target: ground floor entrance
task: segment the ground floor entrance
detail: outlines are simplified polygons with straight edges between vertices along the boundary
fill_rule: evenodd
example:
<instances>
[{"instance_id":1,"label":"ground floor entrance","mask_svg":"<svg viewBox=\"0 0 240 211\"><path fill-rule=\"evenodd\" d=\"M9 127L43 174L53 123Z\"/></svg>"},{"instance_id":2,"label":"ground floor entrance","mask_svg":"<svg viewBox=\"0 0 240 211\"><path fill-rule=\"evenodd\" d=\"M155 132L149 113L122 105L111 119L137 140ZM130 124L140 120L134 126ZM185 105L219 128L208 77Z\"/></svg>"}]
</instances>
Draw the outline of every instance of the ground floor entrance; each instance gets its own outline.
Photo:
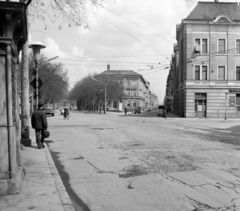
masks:
<instances>
[{"instance_id":1,"label":"ground floor entrance","mask_svg":"<svg viewBox=\"0 0 240 211\"><path fill-rule=\"evenodd\" d=\"M195 111L196 117L201 118L207 117L206 116L206 100L195 100Z\"/></svg>"},{"instance_id":2,"label":"ground floor entrance","mask_svg":"<svg viewBox=\"0 0 240 211\"><path fill-rule=\"evenodd\" d=\"M195 93L195 117L201 118L205 118L206 116L206 110L207 98L206 93Z\"/></svg>"},{"instance_id":3,"label":"ground floor entrance","mask_svg":"<svg viewBox=\"0 0 240 211\"><path fill-rule=\"evenodd\" d=\"M236 94L236 118L240 118L240 94Z\"/></svg>"}]
</instances>

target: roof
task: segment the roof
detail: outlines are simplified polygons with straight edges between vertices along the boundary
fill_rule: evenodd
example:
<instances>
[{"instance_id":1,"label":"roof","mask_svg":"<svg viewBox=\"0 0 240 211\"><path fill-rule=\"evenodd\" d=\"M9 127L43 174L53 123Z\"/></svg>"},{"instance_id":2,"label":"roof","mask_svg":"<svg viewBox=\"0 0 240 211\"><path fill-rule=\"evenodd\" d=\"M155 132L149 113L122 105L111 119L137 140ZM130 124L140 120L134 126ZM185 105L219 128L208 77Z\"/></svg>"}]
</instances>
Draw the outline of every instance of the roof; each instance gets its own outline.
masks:
<instances>
[{"instance_id":1,"label":"roof","mask_svg":"<svg viewBox=\"0 0 240 211\"><path fill-rule=\"evenodd\" d=\"M220 15L224 15L228 17L232 20L240 20L240 5L237 4L239 3L219 2L198 2L197 6L196 6L186 19L192 19L196 20L205 19L213 19L218 16Z\"/></svg>"},{"instance_id":2,"label":"roof","mask_svg":"<svg viewBox=\"0 0 240 211\"><path fill-rule=\"evenodd\" d=\"M107 70L109 71L105 71L99 74L99 76L104 75L108 75L112 76L114 75L118 76L116 75L123 76L136 76L141 77L143 76L131 70Z\"/></svg>"},{"instance_id":3,"label":"roof","mask_svg":"<svg viewBox=\"0 0 240 211\"><path fill-rule=\"evenodd\" d=\"M108 70L106 71L105 71L97 75L98 76L115 76L122 77L133 76L141 78L144 84L149 84L150 86L150 83L145 79L144 79L142 75L135 72L131 70Z\"/></svg>"}]
</instances>

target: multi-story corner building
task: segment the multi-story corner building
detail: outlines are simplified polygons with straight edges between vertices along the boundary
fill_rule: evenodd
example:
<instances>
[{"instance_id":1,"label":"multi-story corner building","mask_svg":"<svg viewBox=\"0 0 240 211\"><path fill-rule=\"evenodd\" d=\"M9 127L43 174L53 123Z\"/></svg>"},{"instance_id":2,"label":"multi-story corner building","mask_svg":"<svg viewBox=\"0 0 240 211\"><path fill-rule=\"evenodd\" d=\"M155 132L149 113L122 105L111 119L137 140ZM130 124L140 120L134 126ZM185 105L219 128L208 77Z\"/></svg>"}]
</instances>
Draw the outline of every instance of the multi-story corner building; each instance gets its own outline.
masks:
<instances>
[{"instance_id":1,"label":"multi-story corner building","mask_svg":"<svg viewBox=\"0 0 240 211\"><path fill-rule=\"evenodd\" d=\"M185 117L196 117L219 118L228 117L233 118L240 117L240 7L238 3L220 2L216 0L213 2L199 2L190 14L183 20L181 24L176 26L176 34L177 44L174 45L174 54L172 58L173 94L173 109L176 114Z\"/></svg>"},{"instance_id":2,"label":"multi-story corner building","mask_svg":"<svg viewBox=\"0 0 240 211\"><path fill-rule=\"evenodd\" d=\"M139 74L131 70L110 70L110 68L108 65L108 70L103 72L98 75L98 77L108 78L111 80L115 80L122 84L124 88L124 92L125 96L123 96L121 100L117 99L109 103L111 108L112 107L116 107L120 110L122 110L126 107L132 108L139 107L143 110L147 109L149 105L150 95L150 83L146 80Z\"/></svg>"},{"instance_id":3,"label":"multi-story corner building","mask_svg":"<svg viewBox=\"0 0 240 211\"><path fill-rule=\"evenodd\" d=\"M164 102L165 105L167 110L172 112L174 111L173 106L173 72L172 63L170 66L169 74L167 79L166 88L166 93L165 97Z\"/></svg>"}]
</instances>

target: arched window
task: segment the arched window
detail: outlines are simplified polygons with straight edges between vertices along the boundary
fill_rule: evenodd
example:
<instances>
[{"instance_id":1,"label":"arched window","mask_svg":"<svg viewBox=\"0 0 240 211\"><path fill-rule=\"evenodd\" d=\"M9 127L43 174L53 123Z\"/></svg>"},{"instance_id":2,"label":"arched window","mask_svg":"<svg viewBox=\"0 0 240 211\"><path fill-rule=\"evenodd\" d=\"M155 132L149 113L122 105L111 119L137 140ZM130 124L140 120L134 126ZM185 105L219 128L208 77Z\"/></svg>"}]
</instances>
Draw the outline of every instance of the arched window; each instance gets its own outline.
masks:
<instances>
[{"instance_id":1,"label":"arched window","mask_svg":"<svg viewBox=\"0 0 240 211\"><path fill-rule=\"evenodd\" d=\"M226 17L222 17L220 18L219 18L217 22L225 23L229 23L230 22Z\"/></svg>"},{"instance_id":2,"label":"arched window","mask_svg":"<svg viewBox=\"0 0 240 211\"><path fill-rule=\"evenodd\" d=\"M221 16L216 17L214 21L212 22L221 23L230 23L231 21L232 20L228 17L224 15L219 15Z\"/></svg>"}]
</instances>

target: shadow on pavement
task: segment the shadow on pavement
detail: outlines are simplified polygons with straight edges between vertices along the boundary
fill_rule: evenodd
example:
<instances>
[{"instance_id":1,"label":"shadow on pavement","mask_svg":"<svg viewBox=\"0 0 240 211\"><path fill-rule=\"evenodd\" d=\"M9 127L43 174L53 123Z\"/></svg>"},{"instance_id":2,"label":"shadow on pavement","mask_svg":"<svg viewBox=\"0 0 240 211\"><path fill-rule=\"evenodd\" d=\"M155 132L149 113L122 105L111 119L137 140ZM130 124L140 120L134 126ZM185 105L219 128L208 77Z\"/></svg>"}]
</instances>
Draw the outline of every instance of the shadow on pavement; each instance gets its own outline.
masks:
<instances>
[{"instance_id":1,"label":"shadow on pavement","mask_svg":"<svg viewBox=\"0 0 240 211\"><path fill-rule=\"evenodd\" d=\"M165 117L159 116L158 117L156 112L144 112L140 114L127 113L129 114L125 115L121 115L121 117L141 117L156 118L160 118L165 119ZM166 119L181 118L183 117L180 117L174 114L170 113L166 115Z\"/></svg>"}]
</instances>

